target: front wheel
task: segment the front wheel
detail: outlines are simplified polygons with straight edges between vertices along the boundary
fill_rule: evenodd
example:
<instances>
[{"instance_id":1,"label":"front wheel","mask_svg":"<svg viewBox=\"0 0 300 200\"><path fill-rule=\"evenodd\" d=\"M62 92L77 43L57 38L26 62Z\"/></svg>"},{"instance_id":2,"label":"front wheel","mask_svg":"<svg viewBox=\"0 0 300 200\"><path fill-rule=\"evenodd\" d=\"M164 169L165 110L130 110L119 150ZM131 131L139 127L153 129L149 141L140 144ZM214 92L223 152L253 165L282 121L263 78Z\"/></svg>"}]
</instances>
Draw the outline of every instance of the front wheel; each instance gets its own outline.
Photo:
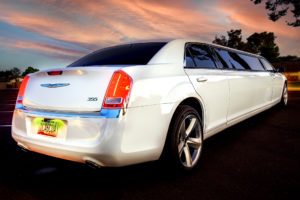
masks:
<instances>
[{"instance_id":1,"label":"front wheel","mask_svg":"<svg viewBox=\"0 0 300 200\"><path fill-rule=\"evenodd\" d=\"M284 107L287 106L288 100L288 94L287 85L285 82L282 95L280 103L280 106Z\"/></svg>"},{"instance_id":2,"label":"front wheel","mask_svg":"<svg viewBox=\"0 0 300 200\"><path fill-rule=\"evenodd\" d=\"M183 106L179 106L175 113L169 129L168 138L169 145L166 147L170 148L165 150L169 151L169 159L178 167L185 170L190 170L196 166L199 160L200 155L202 150L203 142L203 134L202 130L201 119L197 111L192 107L185 105L181 105Z\"/></svg>"}]
</instances>

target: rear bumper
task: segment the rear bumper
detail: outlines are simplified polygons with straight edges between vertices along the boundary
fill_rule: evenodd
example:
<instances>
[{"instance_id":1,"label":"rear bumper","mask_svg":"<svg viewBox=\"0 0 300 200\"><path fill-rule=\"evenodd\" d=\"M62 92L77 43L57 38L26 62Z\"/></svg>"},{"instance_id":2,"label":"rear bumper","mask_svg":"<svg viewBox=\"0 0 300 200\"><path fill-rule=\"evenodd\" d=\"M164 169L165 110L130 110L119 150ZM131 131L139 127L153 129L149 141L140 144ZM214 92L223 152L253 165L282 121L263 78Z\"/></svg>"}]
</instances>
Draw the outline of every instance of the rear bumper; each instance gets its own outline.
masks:
<instances>
[{"instance_id":1,"label":"rear bumper","mask_svg":"<svg viewBox=\"0 0 300 200\"><path fill-rule=\"evenodd\" d=\"M124 116L120 110L117 114L115 110L102 111L102 114L96 116L86 115L71 115L64 113L52 113L40 112L23 109L15 109L13 118L12 131L12 136L17 143L28 150L60 158L83 163L88 162L92 162L102 166L111 166L115 167L128 165L155 160L159 158L163 148L168 125L168 119L158 111L158 115L153 114L155 109L161 110L161 106L172 108L170 106L164 105L156 105L152 106L128 109ZM55 138L47 136L40 135L33 133L31 127L32 125L31 120L36 117L59 119L63 120L67 122L67 130L64 137Z\"/></svg>"}]
</instances>

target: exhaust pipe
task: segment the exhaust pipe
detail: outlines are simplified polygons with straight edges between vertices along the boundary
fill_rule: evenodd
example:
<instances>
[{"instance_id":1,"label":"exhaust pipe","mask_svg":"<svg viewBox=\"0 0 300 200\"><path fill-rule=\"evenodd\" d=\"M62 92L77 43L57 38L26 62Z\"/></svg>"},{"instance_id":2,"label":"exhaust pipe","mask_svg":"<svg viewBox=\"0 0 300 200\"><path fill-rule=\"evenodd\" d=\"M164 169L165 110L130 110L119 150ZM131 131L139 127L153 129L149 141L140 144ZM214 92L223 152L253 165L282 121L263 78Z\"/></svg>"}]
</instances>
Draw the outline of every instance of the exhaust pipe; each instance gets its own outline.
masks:
<instances>
[{"instance_id":1,"label":"exhaust pipe","mask_svg":"<svg viewBox=\"0 0 300 200\"><path fill-rule=\"evenodd\" d=\"M21 151L25 152L29 152L28 148L24 145L20 143L17 143L17 144L19 147Z\"/></svg>"},{"instance_id":2,"label":"exhaust pipe","mask_svg":"<svg viewBox=\"0 0 300 200\"><path fill-rule=\"evenodd\" d=\"M88 166L94 169L98 169L102 167L98 164L92 161L88 160L85 161L85 162L87 166Z\"/></svg>"}]
</instances>

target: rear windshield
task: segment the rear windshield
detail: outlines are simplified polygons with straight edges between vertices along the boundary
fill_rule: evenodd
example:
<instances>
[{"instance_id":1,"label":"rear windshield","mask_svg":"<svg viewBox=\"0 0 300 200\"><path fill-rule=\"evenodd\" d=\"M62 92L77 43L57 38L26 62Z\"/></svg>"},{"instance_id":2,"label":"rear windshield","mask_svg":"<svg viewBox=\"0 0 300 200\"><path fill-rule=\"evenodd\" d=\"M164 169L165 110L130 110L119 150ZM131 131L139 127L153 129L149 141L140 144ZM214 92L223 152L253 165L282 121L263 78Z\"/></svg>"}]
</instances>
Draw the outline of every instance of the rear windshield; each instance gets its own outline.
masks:
<instances>
[{"instance_id":1,"label":"rear windshield","mask_svg":"<svg viewBox=\"0 0 300 200\"><path fill-rule=\"evenodd\" d=\"M98 65L143 65L147 64L150 60L167 42L153 42L151 43L143 43L129 44L111 47L101 49L92 53L87 55L68 66L69 67L89 66Z\"/></svg>"}]
</instances>

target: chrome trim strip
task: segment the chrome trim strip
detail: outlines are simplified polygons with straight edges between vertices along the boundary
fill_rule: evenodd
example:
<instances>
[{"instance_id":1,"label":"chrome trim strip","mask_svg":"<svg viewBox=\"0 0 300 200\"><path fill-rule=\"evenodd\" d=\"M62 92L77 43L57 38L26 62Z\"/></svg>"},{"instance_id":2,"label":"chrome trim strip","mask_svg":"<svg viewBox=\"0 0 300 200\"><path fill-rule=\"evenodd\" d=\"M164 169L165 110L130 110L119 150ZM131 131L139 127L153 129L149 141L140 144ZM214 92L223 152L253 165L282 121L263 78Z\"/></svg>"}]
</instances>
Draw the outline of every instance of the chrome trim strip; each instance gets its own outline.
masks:
<instances>
[{"instance_id":1,"label":"chrome trim strip","mask_svg":"<svg viewBox=\"0 0 300 200\"><path fill-rule=\"evenodd\" d=\"M101 109L101 111L99 112L65 112L53 111L39 110L26 108L19 104L16 104L16 110L30 114L46 116L61 117L72 117L91 118L118 118L120 113L121 109Z\"/></svg>"}]
</instances>

